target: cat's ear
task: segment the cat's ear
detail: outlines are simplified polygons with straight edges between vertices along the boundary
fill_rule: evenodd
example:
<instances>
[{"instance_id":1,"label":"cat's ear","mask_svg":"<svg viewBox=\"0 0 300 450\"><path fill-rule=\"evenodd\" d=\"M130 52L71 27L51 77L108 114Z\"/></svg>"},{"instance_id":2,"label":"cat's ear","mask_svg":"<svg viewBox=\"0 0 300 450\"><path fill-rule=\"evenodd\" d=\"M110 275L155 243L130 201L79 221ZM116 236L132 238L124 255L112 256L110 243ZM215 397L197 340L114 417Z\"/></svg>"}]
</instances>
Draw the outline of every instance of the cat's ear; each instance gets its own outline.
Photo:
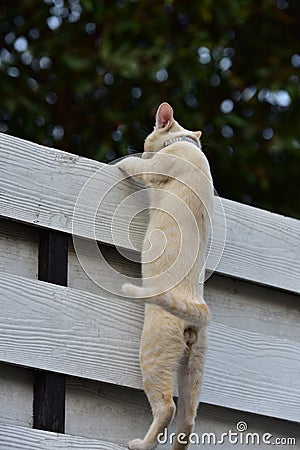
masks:
<instances>
[{"instance_id":1,"label":"cat's ear","mask_svg":"<svg viewBox=\"0 0 300 450\"><path fill-rule=\"evenodd\" d=\"M194 134L199 140L202 134L202 131L198 131L194 132Z\"/></svg>"},{"instance_id":2,"label":"cat's ear","mask_svg":"<svg viewBox=\"0 0 300 450\"><path fill-rule=\"evenodd\" d=\"M156 125L155 123L156 128L163 128L168 127L172 124L173 118L173 110L171 106L168 103L164 102L159 107L156 114Z\"/></svg>"}]
</instances>

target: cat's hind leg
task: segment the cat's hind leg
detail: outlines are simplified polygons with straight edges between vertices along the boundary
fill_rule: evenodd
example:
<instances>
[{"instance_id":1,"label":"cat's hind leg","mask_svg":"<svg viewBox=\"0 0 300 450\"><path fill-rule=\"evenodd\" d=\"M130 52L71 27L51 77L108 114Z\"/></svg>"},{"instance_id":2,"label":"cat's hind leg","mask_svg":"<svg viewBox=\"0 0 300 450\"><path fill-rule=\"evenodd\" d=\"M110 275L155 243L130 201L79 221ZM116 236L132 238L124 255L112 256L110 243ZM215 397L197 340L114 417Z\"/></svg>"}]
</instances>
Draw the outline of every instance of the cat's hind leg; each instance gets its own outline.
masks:
<instances>
[{"instance_id":1,"label":"cat's hind leg","mask_svg":"<svg viewBox=\"0 0 300 450\"><path fill-rule=\"evenodd\" d=\"M187 330L187 339L189 339L188 333L191 339L187 341L187 347L178 370L178 402L177 437L173 444L172 450L187 450L188 448L191 433L193 432L203 377L206 352L206 329L201 329L196 340L194 341L193 331Z\"/></svg>"},{"instance_id":2,"label":"cat's hind leg","mask_svg":"<svg viewBox=\"0 0 300 450\"><path fill-rule=\"evenodd\" d=\"M164 432L172 421L175 413L175 404L173 400L173 391L174 381L179 361L183 354L185 346L184 339L180 338L180 331L176 330L176 334L168 324L164 327L154 328L153 324L146 324L146 328L143 332L141 347L141 366L143 378L144 389L151 406L153 416L153 420L148 431L143 439L136 439L127 443L129 450L152 450L156 448L159 442L159 434ZM163 310L160 315L167 315Z\"/></svg>"}]
</instances>

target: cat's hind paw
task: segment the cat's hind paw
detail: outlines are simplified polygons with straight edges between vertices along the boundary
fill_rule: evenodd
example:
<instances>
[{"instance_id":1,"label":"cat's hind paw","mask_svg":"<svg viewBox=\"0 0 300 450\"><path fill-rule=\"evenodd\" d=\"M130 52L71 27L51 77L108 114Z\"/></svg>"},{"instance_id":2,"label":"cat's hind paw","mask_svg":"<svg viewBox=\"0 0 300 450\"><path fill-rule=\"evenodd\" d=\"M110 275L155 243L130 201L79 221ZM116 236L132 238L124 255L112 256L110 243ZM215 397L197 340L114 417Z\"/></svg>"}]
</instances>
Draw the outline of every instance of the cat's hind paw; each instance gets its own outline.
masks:
<instances>
[{"instance_id":1,"label":"cat's hind paw","mask_svg":"<svg viewBox=\"0 0 300 450\"><path fill-rule=\"evenodd\" d=\"M127 446L129 450L144 450L143 441L140 439L136 439L129 442L128 442Z\"/></svg>"}]
</instances>

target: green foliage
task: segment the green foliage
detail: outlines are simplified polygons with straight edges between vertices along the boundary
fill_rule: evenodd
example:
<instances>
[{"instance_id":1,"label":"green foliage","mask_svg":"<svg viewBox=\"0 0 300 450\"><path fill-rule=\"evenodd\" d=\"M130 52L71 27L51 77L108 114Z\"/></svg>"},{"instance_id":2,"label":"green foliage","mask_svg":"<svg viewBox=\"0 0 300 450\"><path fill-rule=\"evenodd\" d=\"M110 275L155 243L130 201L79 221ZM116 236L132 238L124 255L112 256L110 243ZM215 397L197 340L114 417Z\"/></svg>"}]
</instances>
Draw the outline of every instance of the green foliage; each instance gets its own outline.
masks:
<instances>
[{"instance_id":1,"label":"green foliage","mask_svg":"<svg viewBox=\"0 0 300 450\"><path fill-rule=\"evenodd\" d=\"M3 1L0 7L1 46L0 51L0 131L79 154L107 161L134 150L142 151L144 138L153 127L153 116L159 103L169 101L174 108L176 117L186 128L203 129L203 145L211 165L217 191L222 196L296 217L300 215L299 175L300 151L300 99L299 76L300 2L288 0L203 0L196 2L134 0L28 0L24 2Z\"/></svg>"}]
</instances>

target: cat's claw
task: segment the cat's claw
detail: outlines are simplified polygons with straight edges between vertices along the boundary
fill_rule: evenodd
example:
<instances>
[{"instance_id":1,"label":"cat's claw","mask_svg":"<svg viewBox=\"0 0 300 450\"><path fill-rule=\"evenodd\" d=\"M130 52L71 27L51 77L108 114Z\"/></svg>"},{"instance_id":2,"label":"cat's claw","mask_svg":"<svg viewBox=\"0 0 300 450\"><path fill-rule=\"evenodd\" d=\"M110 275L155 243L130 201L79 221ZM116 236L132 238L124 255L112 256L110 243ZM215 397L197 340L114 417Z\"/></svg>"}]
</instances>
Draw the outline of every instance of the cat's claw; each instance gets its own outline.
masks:
<instances>
[{"instance_id":1,"label":"cat's claw","mask_svg":"<svg viewBox=\"0 0 300 450\"><path fill-rule=\"evenodd\" d=\"M136 439L129 442L128 442L127 446L129 450L144 450L143 441L140 439Z\"/></svg>"}]
</instances>

